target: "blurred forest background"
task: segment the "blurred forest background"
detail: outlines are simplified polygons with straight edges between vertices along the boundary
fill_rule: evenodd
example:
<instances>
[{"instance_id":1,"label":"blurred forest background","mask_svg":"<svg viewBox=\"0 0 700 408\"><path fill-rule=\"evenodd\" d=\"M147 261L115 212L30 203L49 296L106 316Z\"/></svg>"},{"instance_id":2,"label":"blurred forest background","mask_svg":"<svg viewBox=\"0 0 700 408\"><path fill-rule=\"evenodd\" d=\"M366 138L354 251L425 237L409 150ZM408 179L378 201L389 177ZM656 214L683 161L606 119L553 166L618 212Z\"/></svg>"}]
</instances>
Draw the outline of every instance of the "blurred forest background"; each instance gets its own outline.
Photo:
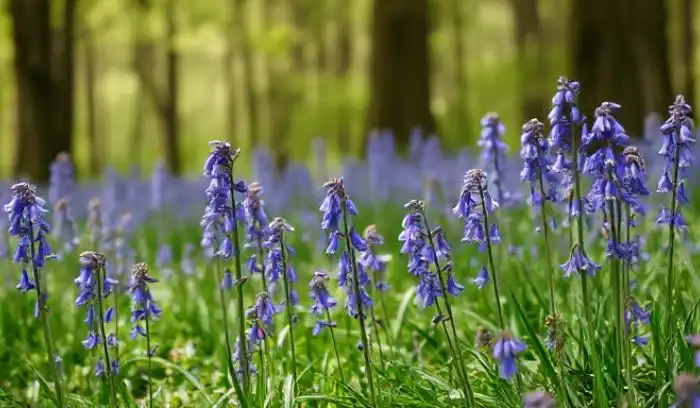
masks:
<instances>
[{"instance_id":1,"label":"blurred forest background","mask_svg":"<svg viewBox=\"0 0 700 408\"><path fill-rule=\"evenodd\" d=\"M310 159L312 139L325 137L329 154L362 154L370 130L393 128L399 149L406 144L410 130L417 126L440 135L443 147L451 148L473 143L479 133L479 118L488 111L498 111L508 127L508 140L517 141L521 122L535 116L545 119L558 75L564 74L582 82L582 107L588 115L601 100L615 100L624 106L620 118L632 134L641 135L644 116L653 111L664 113L674 94L682 91L691 103L695 102L695 0L84 0L0 0L0 176L27 175L38 181L48 178L48 165L61 150L73 153L81 177L96 176L107 163L124 170L135 164L148 167L161 157L173 173L198 172L210 139L225 139L244 149L260 146L272 147L279 169L289 161Z\"/></svg>"}]
</instances>

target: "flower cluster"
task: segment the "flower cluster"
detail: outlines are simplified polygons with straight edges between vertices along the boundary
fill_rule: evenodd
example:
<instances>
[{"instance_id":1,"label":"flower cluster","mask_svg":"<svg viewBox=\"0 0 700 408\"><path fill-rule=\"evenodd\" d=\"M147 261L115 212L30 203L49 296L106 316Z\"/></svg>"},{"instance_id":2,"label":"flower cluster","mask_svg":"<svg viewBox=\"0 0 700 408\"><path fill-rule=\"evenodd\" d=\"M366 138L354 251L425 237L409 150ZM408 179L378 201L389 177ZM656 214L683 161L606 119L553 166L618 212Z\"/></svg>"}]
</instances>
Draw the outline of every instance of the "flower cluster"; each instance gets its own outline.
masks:
<instances>
[{"instance_id":1,"label":"flower cluster","mask_svg":"<svg viewBox=\"0 0 700 408\"><path fill-rule=\"evenodd\" d=\"M527 346L509 333L503 332L496 341L493 347L493 356L498 362L500 376L504 379L511 379L516 374L517 370L516 357L527 349Z\"/></svg>"},{"instance_id":2,"label":"flower cluster","mask_svg":"<svg viewBox=\"0 0 700 408\"><path fill-rule=\"evenodd\" d=\"M63 251L70 252L77 248L80 242L77 224L71 213L67 199L60 199L55 203L54 208L55 220L54 218L55 230L55 236L57 236L63 244Z\"/></svg>"},{"instance_id":3,"label":"flower cluster","mask_svg":"<svg viewBox=\"0 0 700 408\"><path fill-rule=\"evenodd\" d=\"M255 303L246 311L246 317L250 322L250 327L248 331L248 338L250 346L248 350L252 351L256 345L258 345L267 337L269 328L272 328L273 324L273 316L277 313L277 309L266 292L262 292L257 295Z\"/></svg>"},{"instance_id":4,"label":"flower cluster","mask_svg":"<svg viewBox=\"0 0 700 408\"><path fill-rule=\"evenodd\" d=\"M153 299L149 286L151 284L159 281L148 274L148 266L144 263L138 263L132 266L129 287L129 291L132 301L132 312L131 319L132 327L130 335L131 339L133 340L140 336L150 340L151 336L149 322L158 319L163 312L156 304ZM147 351L151 355L155 352L155 348ZM146 329L142 326L142 322L145 322L148 328Z\"/></svg>"},{"instance_id":5,"label":"flower cluster","mask_svg":"<svg viewBox=\"0 0 700 408\"><path fill-rule=\"evenodd\" d=\"M655 220L659 224L672 225L676 230L683 231L686 227L686 222L681 212L681 207L689 202L685 189L684 170L691 166L693 159L691 149L697 140L693 137L692 122L690 118L691 107L685 100L680 94L669 108L669 117L661 127L661 131L664 136L663 144L658 153L666 160L666 166L657 187L657 191L661 193L674 192L675 200L671 200L674 208L662 207Z\"/></svg>"},{"instance_id":6,"label":"flower cluster","mask_svg":"<svg viewBox=\"0 0 700 408\"><path fill-rule=\"evenodd\" d=\"M230 237L237 227L237 222L244 219L243 207L239 204L234 208L233 192L246 193L247 187L243 181L233 182L232 177L232 168L240 152L239 150L232 150L228 142L215 141L210 143L213 148L204 165L204 175L211 181L206 191L208 202L200 223L204 230L201 245L207 249L210 255L217 256L228 259L239 254L234 254L234 246Z\"/></svg>"},{"instance_id":7,"label":"flower cluster","mask_svg":"<svg viewBox=\"0 0 700 408\"><path fill-rule=\"evenodd\" d=\"M265 267L267 280L270 286L269 293L274 293L276 286L280 283L280 278L284 277L290 285L296 282L296 273L294 267L288 259L296 254L295 250L284 239L285 232L293 232L294 228L282 218L277 217L268 225L269 235L263 246L267 251L267 258ZM298 305L298 296L293 287L290 287L290 301L291 305Z\"/></svg>"},{"instance_id":8,"label":"flower cluster","mask_svg":"<svg viewBox=\"0 0 700 408\"><path fill-rule=\"evenodd\" d=\"M507 144L503 142L502 138L505 133L505 127L497 113L487 113L481 120L481 124L482 128L478 145L482 150L482 164L491 168L494 176L492 181L497 191L498 199L502 204L508 198L504 189L503 182L505 179L505 165L507 160L506 156L508 149Z\"/></svg>"},{"instance_id":9,"label":"flower cluster","mask_svg":"<svg viewBox=\"0 0 700 408\"><path fill-rule=\"evenodd\" d=\"M650 322L650 313L643 308L634 297L629 297L625 306L624 316L625 326L627 331L632 331L634 335L633 341L636 345L641 346L648 344L648 339L640 334L640 325L648 325Z\"/></svg>"},{"instance_id":10,"label":"flower cluster","mask_svg":"<svg viewBox=\"0 0 700 408\"><path fill-rule=\"evenodd\" d=\"M448 274L447 284L445 290L453 296L458 296L465 288L457 282L452 272L451 257L451 249L445 238L442 228L438 226L431 234L432 240L429 239L425 219L423 201L413 200L403 205L408 211L402 222L403 229L399 236L399 241L403 242L400 253L409 255L408 270L411 274L419 278L419 282L416 287L416 302L421 308L426 308L436 304L438 298L443 297L445 294L438 275L444 272ZM439 255L447 261L441 270L435 270L439 264L435 261Z\"/></svg>"},{"instance_id":11,"label":"flower cluster","mask_svg":"<svg viewBox=\"0 0 700 408\"><path fill-rule=\"evenodd\" d=\"M332 179L324 184L326 195L319 209L322 214L321 228L328 232L328 245L326 249L326 254L336 254L341 246L342 239L346 239L350 245L345 245L341 250L338 271L338 282L346 293L345 309L349 315L356 318L360 317L360 311L361 307L358 303L358 296L354 296L353 281L353 267L358 269L359 300L365 307L373 307L372 299L367 292L365 287L370 281L365 269L362 264L355 262L355 251L362 252L367 251L367 244L363 237L357 232L354 225L349 225L348 218L357 215L357 208L345 191L343 179ZM342 221L345 232L340 230L340 222Z\"/></svg>"},{"instance_id":12,"label":"flower cluster","mask_svg":"<svg viewBox=\"0 0 700 408\"><path fill-rule=\"evenodd\" d=\"M56 157L55 161L52 162L50 166L50 173L49 200L53 205L57 204L59 200L69 200L72 193L75 187L75 181L74 170L70 155L66 152L61 152Z\"/></svg>"},{"instance_id":13,"label":"flower cluster","mask_svg":"<svg viewBox=\"0 0 700 408\"><path fill-rule=\"evenodd\" d=\"M327 285L329 281L329 276L327 272L320 270L316 270L309 284L309 292L310 298L314 301L310 309L311 313L317 316L325 316L329 319L325 320L319 318L316 322L313 331L313 335L317 335L325 328L331 328L336 327L336 322L330 320L330 310L337 305L337 301L331 296Z\"/></svg>"},{"instance_id":14,"label":"flower cluster","mask_svg":"<svg viewBox=\"0 0 700 408\"><path fill-rule=\"evenodd\" d=\"M119 371L119 363L117 359L110 360L108 349L118 347L118 339L114 333L106 334L106 324L111 323L115 316L115 310L111 307L104 309L104 299L108 298L117 282L110 278L106 277L106 258L100 253L87 251L81 253L79 259L81 268L78 276L74 281L78 287L79 292L75 302L76 306L86 308L86 317L85 322L88 328L88 334L86 339L82 341L83 347L91 351L104 342L104 358L111 367L111 374L116 375ZM95 368L95 375L100 376L105 375L105 364L101 356Z\"/></svg>"},{"instance_id":15,"label":"flower cluster","mask_svg":"<svg viewBox=\"0 0 700 408\"><path fill-rule=\"evenodd\" d=\"M387 291L389 287L385 280L385 276L388 264L392 256L377 253L377 247L384 244L384 237L377 232L376 226L372 224L365 228L363 236L367 247L366 251L361 252L357 263L361 265L364 270L372 272L375 288L380 291Z\"/></svg>"},{"instance_id":16,"label":"flower cluster","mask_svg":"<svg viewBox=\"0 0 700 408\"><path fill-rule=\"evenodd\" d=\"M261 256L263 250L262 243L267 233L267 228L269 220L265 210L265 204L261 197L263 190L261 185L257 182L249 183L242 205L244 210L246 222L246 247L256 249L258 253L252 253L246 262L246 267L250 274L259 273L263 274L263 289L266 289L264 265L259 263L258 256Z\"/></svg>"},{"instance_id":17,"label":"flower cluster","mask_svg":"<svg viewBox=\"0 0 700 408\"><path fill-rule=\"evenodd\" d=\"M490 214L499 208L499 204L492 197L488 189L486 172L477 168L466 172L458 203L453 209L453 213L466 220L464 228L464 235L461 242L472 242L478 244L481 252L487 249L487 233L491 244L497 244L501 242L501 238L499 230L496 224L485 225L485 218L484 214Z\"/></svg>"},{"instance_id":18,"label":"flower cluster","mask_svg":"<svg viewBox=\"0 0 700 408\"><path fill-rule=\"evenodd\" d=\"M43 288L37 288L38 282L32 280L29 276L29 269L33 270L35 279L37 278L39 270L44 267L45 260L53 256L47 237L50 228L43 215L48 211L44 209L45 201L36 194L36 187L26 183L17 183L11 187L12 199L3 209L8 213L9 225L8 235L18 237L17 246L13 256L13 262L22 265L19 283L15 286L23 293L33 290L37 290L37 298L34 316L38 316L47 296Z\"/></svg>"},{"instance_id":19,"label":"flower cluster","mask_svg":"<svg viewBox=\"0 0 700 408\"><path fill-rule=\"evenodd\" d=\"M549 155L549 141L543 136L544 124L535 119L532 119L523 125L521 136L521 147L520 156L524 162L524 167L520 175L522 181L526 181L530 183L530 202L533 206L541 204L543 200L553 202L557 202L556 182L556 178L552 172L552 166ZM543 192L545 181L548 185L548 189Z\"/></svg>"}]
</instances>

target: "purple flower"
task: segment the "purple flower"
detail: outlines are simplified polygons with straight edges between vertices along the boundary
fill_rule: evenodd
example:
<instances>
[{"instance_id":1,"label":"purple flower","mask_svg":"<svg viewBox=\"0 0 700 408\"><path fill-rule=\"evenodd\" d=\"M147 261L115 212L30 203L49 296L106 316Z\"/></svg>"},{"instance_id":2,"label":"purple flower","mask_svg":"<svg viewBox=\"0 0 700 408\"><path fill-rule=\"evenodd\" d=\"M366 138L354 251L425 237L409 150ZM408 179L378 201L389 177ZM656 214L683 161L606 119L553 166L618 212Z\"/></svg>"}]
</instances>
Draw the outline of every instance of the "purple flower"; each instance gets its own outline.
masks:
<instances>
[{"instance_id":1,"label":"purple flower","mask_svg":"<svg viewBox=\"0 0 700 408\"><path fill-rule=\"evenodd\" d=\"M526 345L510 334L504 332L495 342L493 350L493 357L499 362L499 370L500 376L504 379L509 380L516 374L517 370L516 357L527 349Z\"/></svg>"},{"instance_id":2,"label":"purple flower","mask_svg":"<svg viewBox=\"0 0 700 408\"><path fill-rule=\"evenodd\" d=\"M376 289L382 291L386 291L389 287L385 280L385 276L388 264L392 256L377 253L377 246L383 245L385 239L378 233L375 225L369 225L364 232L364 239L366 243L366 250L360 253L358 262L364 269L370 271L372 274Z\"/></svg>"},{"instance_id":3,"label":"purple flower","mask_svg":"<svg viewBox=\"0 0 700 408\"><path fill-rule=\"evenodd\" d=\"M549 144L543 133L544 125L536 119L532 119L523 125L521 137L521 150L520 155L524 163L524 167L520 174L521 180L529 182L530 186L530 204L534 206L541 204L543 200L557 202L557 196L555 187L556 179L551 170L552 165L549 156ZM546 192L540 190L540 178L544 189L545 182L549 187Z\"/></svg>"},{"instance_id":4,"label":"purple flower","mask_svg":"<svg viewBox=\"0 0 700 408\"><path fill-rule=\"evenodd\" d=\"M493 171L494 178L493 183L496 188L499 202L503 203L506 198L506 194L502 185L503 180L505 180L504 174L506 161L506 154L508 150L508 146L501 140L505 132L505 127L497 113L487 113L481 120L482 129L478 145L482 150L482 162L484 166L489 166Z\"/></svg>"},{"instance_id":5,"label":"purple flower","mask_svg":"<svg viewBox=\"0 0 700 408\"><path fill-rule=\"evenodd\" d=\"M570 257L561 267L564 273L564 277L569 277L573 274L577 276L580 271L585 271L588 275L593 276L602 268L591 260L588 257L578 244L575 244L570 253Z\"/></svg>"},{"instance_id":6,"label":"purple flower","mask_svg":"<svg viewBox=\"0 0 700 408\"><path fill-rule=\"evenodd\" d=\"M60 199L68 200L72 194L75 187L75 181L74 170L70 155L65 152L61 152L56 157L55 161L50 164L50 176L49 199L51 203L55 205Z\"/></svg>"},{"instance_id":7,"label":"purple flower","mask_svg":"<svg viewBox=\"0 0 700 408\"><path fill-rule=\"evenodd\" d=\"M314 272L314 275L309 285L309 291L310 297L314 302L310 309L311 313L318 316L323 316L328 314L330 310L336 306L337 302L330 294L327 285L329 278L328 274L324 271L319 270ZM317 335L324 327L334 327L335 323L324 320L317 320L314 330L314 335Z\"/></svg>"},{"instance_id":8,"label":"purple flower","mask_svg":"<svg viewBox=\"0 0 700 408\"><path fill-rule=\"evenodd\" d=\"M674 380L674 389L676 396L676 400L672 406L674 408L700 408L700 392L698 389L698 380L695 376L681 372Z\"/></svg>"},{"instance_id":9,"label":"purple flower","mask_svg":"<svg viewBox=\"0 0 700 408\"><path fill-rule=\"evenodd\" d=\"M555 401L553 397L547 393L542 391L537 391L526 394L523 399L523 408L555 408Z\"/></svg>"},{"instance_id":10,"label":"purple flower","mask_svg":"<svg viewBox=\"0 0 700 408\"><path fill-rule=\"evenodd\" d=\"M254 305L247 310L246 314L246 318L251 320L251 325L249 329L249 335L250 349L252 350L254 346L259 344L267 337L267 333L272 329L274 315L277 313L277 309L266 292L262 292L257 295Z\"/></svg>"},{"instance_id":11,"label":"purple flower","mask_svg":"<svg viewBox=\"0 0 700 408\"><path fill-rule=\"evenodd\" d=\"M482 266L479 271L477 277L473 279L473 283L480 289L482 289L488 284L490 280L488 271L486 267Z\"/></svg>"}]
</instances>

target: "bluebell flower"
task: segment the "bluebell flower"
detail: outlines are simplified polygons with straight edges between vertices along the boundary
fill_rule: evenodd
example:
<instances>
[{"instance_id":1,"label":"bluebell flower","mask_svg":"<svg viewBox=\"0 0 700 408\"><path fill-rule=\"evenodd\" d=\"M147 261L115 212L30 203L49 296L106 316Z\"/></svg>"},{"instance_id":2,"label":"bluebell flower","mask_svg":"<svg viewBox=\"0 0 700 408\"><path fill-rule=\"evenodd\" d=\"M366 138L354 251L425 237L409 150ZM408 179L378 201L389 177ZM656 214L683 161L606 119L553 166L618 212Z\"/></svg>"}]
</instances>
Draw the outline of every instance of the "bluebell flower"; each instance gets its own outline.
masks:
<instances>
[{"instance_id":1,"label":"bluebell flower","mask_svg":"<svg viewBox=\"0 0 700 408\"><path fill-rule=\"evenodd\" d=\"M649 195L650 193L646 185L646 170L644 161L638 149L632 146L628 146L623 151L623 162L624 174L622 178L623 190L623 201L630 206L633 211L638 214L644 215L646 211L644 204L641 202L641 198Z\"/></svg>"},{"instance_id":2,"label":"bluebell flower","mask_svg":"<svg viewBox=\"0 0 700 408\"><path fill-rule=\"evenodd\" d=\"M108 347L116 347L118 343L114 333L106 333L106 326L114 315L114 309L99 310L104 307L103 301L112 293L112 286L117 284L116 281L106 276L106 261L104 255L96 252L88 251L81 253L79 259L81 269L78 276L73 281L78 287L78 295L75 301L76 306L85 307L86 315L85 322L88 328L87 337L82 342L83 347L87 349L94 349L104 341ZM100 358L95 369L96 375L102 375L106 369ZM102 337L101 333L105 333L106 338ZM104 358L110 359L107 353ZM105 348L104 352L109 353ZM116 375L116 371L111 372Z\"/></svg>"},{"instance_id":3,"label":"bluebell flower","mask_svg":"<svg viewBox=\"0 0 700 408\"><path fill-rule=\"evenodd\" d=\"M555 400L552 396L545 392L541 391L537 391L526 394L523 398L523 408L556 408Z\"/></svg>"},{"instance_id":4,"label":"bluebell flower","mask_svg":"<svg viewBox=\"0 0 700 408\"><path fill-rule=\"evenodd\" d=\"M543 133L544 129L544 125L536 119L532 119L522 126L521 143L522 147L520 153L524 163L524 167L520 174L521 180L529 183L530 197L530 203L534 206L540 205L544 201L557 202L556 183L557 179L552 172L552 164L549 157L549 144ZM547 191L540 191L539 179L542 179L543 190L545 185L549 185Z\"/></svg>"},{"instance_id":5,"label":"bluebell flower","mask_svg":"<svg viewBox=\"0 0 700 408\"><path fill-rule=\"evenodd\" d=\"M490 281L489 274L487 268L484 266L482 266L479 271L476 278L473 279L473 283L480 289L483 289Z\"/></svg>"},{"instance_id":6,"label":"bluebell flower","mask_svg":"<svg viewBox=\"0 0 700 408\"><path fill-rule=\"evenodd\" d=\"M285 232L293 232L294 228L282 218L276 217L268 226L269 236L262 246L268 250L266 268L267 282L272 286L271 290L273 290L283 276L287 279L290 286L290 297L292 305L297 305L298 297L294 289L292 284L296 282L296 275L289 259L295 254L293 248L284 241L283 236ZM287 270L283 271L283 261L282 246L283 244L286 256Z\"/></svg>"},{"instance_id":7,"label":"bluebell flower","mask_svg":"<svg viewBox=\"0 0 700 408\"><path fill-rule=\"evenodd\" d=\"M666 166L658 184L657 191L663 193L675 191L676 197L675 208L662 207L657 216L656 221L659 224L671 225L679 231L684 231L687 225L680 208L689 202L686 194L683 180L685 176L686 169L691 166L693 161L692 148L696 141L693 134L693 124L690 116L691 108L682 95L678 95L675 101L669 108L669 117L661 127L661 132L664 136L663 146L658 153L666 160Z\"/></svg>"},{"instance_id":8,"label":"bluebell flower","mask_svg":"<svg viewBox=\"0 0 700 408\"><path fill-rule=\"evenodd\" d=\"M564 277L569 277L573 274L578 275L579 271L585 271L590 276L594 276L602 268L590 259L577 243L575 244L570 253L570 257L561 267L564 273Z\"/></svg>"},{"instance_id":9,"label":"bluebell flower","mask_svg":"<svg viewBox=\"0 0 700 408\"><path fill-rule=\"evenodd\" d=\"M557 89L552 99L552 108L548 115L548 120L550 124L549 143L552 150L556 153L556 157L552 165L551 170L562 175L562 185L569 202L571 215L577 215L578 205L573 199L573 163L571 162L574 132L574 127L582 124L585 120L577 106L577 100L581 85L577 81L572 81L560 75L557 82Z\"/></svg>"},{"instance_id":10,"label":"bluebell flower","mask_svg":"<svg viewBox=\"0 0 700 408\"><path fill-rule=\"evenodd\" d=\"M324 271L316 270L309 284L309 293L310 297L314 302L310 309L311 313L317 316L328 316L330 309L334 308L337 304L337 302L330 294L327 285L329 278L328 274ZM322 319L318 319L314 327L313 334L318 335L323 328L330 327L335 327L335 322Z\"/></svg>"},{"instance_id":11,"label":"bluebell flower","mask_svg":"<svg viewBox=\"0 0 700 408\"><path fill-rule=\"evenodd\" d=\"M252 350L254 346L259 344L267 337L267 333L272 329L274 316L277 312L277 308L273 303L269 296L266 292L262 292L257 295L254 305L249 308L246 313L246 317L251 320L251 325L249 329L248 336L250 344L250 349Z\"/></svg>"},{"instance_id":12,"label":"bluebell flower","mask_svg":"<svg viewBox=\"0 0 700 408\"><path fill-rule=\"evenodd\" d=\"M148 266L144 263L137 263L132 267L129 285L129 291L132 301L132 310L131 321L132 325L131 336L132 340L140 336L147 337L151 335L142 326L142 322L156 320L161 316L162 311L155 303L151 293L149 285L159 281L148 274Z\"/></svg>"},{"instance_id":13,"label":"bluebell flower","mask_svg":"<svg viewBox=\"0 0 700 408\"><path fill-rule=\"evenodd\" d=\"M506 194L503 184L505 178L505 165L507 161L506 155L508 150L508 146L502 139L505 133L505 127L497 113L487 113L481 120L482 129L478 145L481 149L483 166L490 168L493 172L493 178L492 182L496 189L499 202L503 203L506 198Z\"/></svg>"},{"instance_id":14,"label":"bluebell flower","mask_svg":"<svg viewBox=\"0 0 700 408\"><path fill-rule=\"evenodd\" d=\"M54 206L54 212L55 216L54 223L55 227L54 231L57 238L63 243L63 251L70 252L77 248L80 242L77 224L70 211L68 201L64 199L59 199Z\"/></svg>"},{"instance_id":15,"label":"bluebell flower","mask_svg":"<svg viewBox=\"0 0 700 408\"><path fill-rule=\"evenodd\" d=\"M638 302L636 298L630 297L626 303L624 313L625 331L631 331L633 335L632 342L638 346L645 346L648 342L647 338L641 334L641 326L648 326L650 322L650 312L646 311Z\"/></svg>"},{"instance_id":16,"label":"bluebell flower","mask_svg":"<svg viewBox=\"0 0 700 408\"><path fill-rule=\"evenodd\" d=\"M517 373L517 366L516 359L517 355L523 352L527 349L527 346L512 335L512 334L503 332L495 342L493 350L493 357L498 361L499 367L499 371L501 378L508 380L512 378Z\"/></svg>"},{"instance_id":17,"label":"bluebell flower","mask_svg":"<svg viewBox=\"0 0 700 408\"><path fill-rule=\"evenodd\" d=\"M673 408L700 408L700 391L698 387L698 380L696 376L684 373L680 373L674 380L674 389L676 396L676 401L670 406Z\"/></svg>"},{"instance_id":18,"label":"bluebell flower","mask_svg":"<svg viewBox=\"0 0 700 408\"><path fill-rule=\"evenodd\" d=\"M388 285L385 278L388 264L391 259L391 255L377 254L377 247L384 244L384 238L378 233L375 225L369 225L365 230L363 235L367 247L365 251L361 252L358 261L359 265L365 270L371 271L376 289L380 291L385 291L389 289Z\"/></svg>"},{"instance_id":19,"label":"bluebell flower","mask_svg":"<svg viewBox=\"0 0 700 408\"><path fill-rule=\"evenodd\" d=\"M492 244L498 244L501 240L499 230L495 223L485 227L482 207L490 214L496 210L499 206L497 202L493 200L488 190L486 173L478 168L465 172L464 181L458 203L453 209L453 213L466 220L464 228L464 235L461 242L472 242L478 244L480 251L486 250L486 233L488 233Z\"/></svg>"},{"instance_id":20,"label":"bluebell flower","mask_svg":"<svg viewBox=\"0 0 700 408\"><path fill-rule=\"evenodd\" d=\"M61 152L56 157L55 161L52 162L50 166L49 201L55 205L60 200L68 200L71 196L75 188L75 180L74 169L70 155L66 152Z\"/></svg>"},{"instance_id":21,"label":"bluebell flower","mask_svg":"<svg viewBox=\"0 0 700 408\"><path fill-rule=\"evenodd\" d=\"M239 154L239 150L232 150L230 144L225 142L216 141L209 144L214 147L206 161L204 168L204 175L211 181L205 192L209 201L200 222L203 230L202 246L207 249L210 255L217 256L227 259L236 256L230 237L237 228L237 222L245 220L245 214L241 203L237 203L236 208L233 208L233 201L232 192L246 193L247 185L242 181L234 182L231 178L233 164Z\"/></svg>"}]
</instances>

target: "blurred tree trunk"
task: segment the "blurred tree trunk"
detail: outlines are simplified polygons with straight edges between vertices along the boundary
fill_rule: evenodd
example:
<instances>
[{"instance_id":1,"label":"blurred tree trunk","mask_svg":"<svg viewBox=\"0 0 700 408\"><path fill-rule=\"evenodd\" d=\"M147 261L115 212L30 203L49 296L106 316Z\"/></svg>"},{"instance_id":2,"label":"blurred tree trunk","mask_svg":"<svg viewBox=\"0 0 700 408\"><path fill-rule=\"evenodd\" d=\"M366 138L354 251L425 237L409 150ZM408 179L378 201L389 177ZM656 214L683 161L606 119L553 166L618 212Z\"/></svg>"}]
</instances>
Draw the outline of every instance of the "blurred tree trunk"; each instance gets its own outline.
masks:
<instances>
[{"instance_id":1,"label":"blurred tree trunk","mask_svg":"<svg viewBox=\"0 0 700 408\"><path fill-rule=\"evenodd\" d=\"M83 21L82 28L82 33L84 49L85 79L87 129L89 158L89 171L91 176L97 176L101 170L103 165L102 160L103 156L101 146L101 139L99 133L97 122L97 116L96 85L97 78L96 65L96 53L94 39L92 29L85 20Z\"/></svg>"},{"instance_id":2,"label":"blurred tree trunk","mask_svg":"<svg viewBox=\"0 0 700 408\"><path fill-rule=\"evenodd\" d=\"M132 24L132 45L133 47L131 64L133 71L139 76L139 84L135 91L133 111L133 120L131 124L129 149L130 157L140 162L142 144L144 133L145 118L147 107L147 96L144 91L143 87L142 72L152 69L152 66L141 66L148 61L151 54L151 46L149 41L145 38L144 25L145 15L148 10L149 5L147 1L137 0L137 5L139 9L139 13Z\"/></svg>"},{"instance_id":3,"label":"blurred tree trunk","mask_svg":"<svg viewBox=\"0 0 700 408\"><path fill-rule=\"evenodd\" d=\"M336 15L338 16L337 27L335 67L335 75L336 79L341 86L346 102L349 98L348 85L348 74L350 70L351 58L350 9L345 0L340 0L338 6ZM341 152L350 152L350 133L349 106L343 105L339 111L338 120L338 132L335 139L338 141L338 146Z\"/></svg>"},{"instance_id":4,"label":"blurred tree trunk","mask_svg":"<svg viewBox=\"0 0 700 408\"><path fill-rule=\"evenodd\" d=\"M612 3L602 0L575 0L572 15L571 26L573 30L572 41L574 78L582 83L580 102L583 112L589 116L601 101L615 101L624 107L617 116L632 137L641 137L643 129L643 118L650 112L665 112L672 99L666 32L667 16L665 0L647 0L640 2L633 0L620 0Z\"/></svg>"},{"instance_id":5,"label":"blurred tree trunk","mask_svg":"<svg viewBox=\"0 0 700 408\"><path fill-rule=\"evenodd\" d=\"M51 24L52 11L49 0L10 0L10 11L13 21L12 33L15 52L14 65L16 80L17 104L17 146L15 168L16 175L25 175L38 182L45 181L49 179L49 166L57 154L63 151L71 152L72 147L74 80L74 50L75 0L66 0L62 7L60 28L52 29Z\"/></svg>"},{"instance_id":6,"label":"blurred tree trunk","mask_svg":"<svg viewBox=\"0 0 700 408\"><path fill-rule=\"evenodd\" d=\"M541 53L542 33L537 0L512 0L515 19L514 39L516 45L520 79L519 78L522 102L521 111L523 122L532 118L543 117L546 107L538 78L545 70Z\"/></svg>"},{"instance_id":7,"label":"blurred tree trunk","mask_svg":"<svg viewBox=\"0 0 700 408\"><path fill-rule=\"evenodd\" d=\"M260 138L259 105L256 93L253 69L253 54L250 43L250 38L248 30L248 19L245 14L246 8L246 0L232 0L235 7L233 11L233 24L232 29L234 33L240 54L241 62L241 85L243 88L248 112L249 136L253 146L258 146L263 142Z\"/></svg>"},{"instance_id":8,"label":"blurred tree trunk","mask_svg":"<svg viewBox=\"0 0 700 408\"><path fill-rule=\"evenodd\" d=\"M465 129L469 129L469 125L466 121L467 113L466 94L467 96L466 79L466 69L464 57L464 51L466 40L465 36L463 8L464 0L452 0L452 8L451 12L452 16L452 26L454 61L454 83L456 95L455 99L457 112L461 122L461 127Z\"/></svg>"},{"instance_id":9,"label":"blurred tree trunk","mask_svg":"<svg viewBox=\"0 0 700 408\"><path fill-rule=\"evenodd\" d=\"M410 130L419 126L426 134L435 131L435 122L430 109L430 60L428 40L429 26L427 0L375 0L373 7L373 15L371 27L372 48L370 58L370 87L371 91L369 109L367 116L367 127L368 131L388 129L394 131L398 149L405 149L408 145Z\"/></svg>"},{"instance_id":10,"label":"blurred tree trunk","mask_svg":"<svg viewBox=\"0 0 700 408\"><path fill-rule=\"evenodd\" d=\"M234 63L236 51L236 31L235 24L237 16L235 15L240 12L237 7L238 0L229 0L228 16L224 30L225 34L225 49L223 57L223 76L225 84L226 94L226 139L231 141L236 135L237 126L236 107L236 84L235 65ZM235 145L240 146L240 141Z\"/></svg>"},{"instance_id":11,"label":"blurred tree trunk","mask_svg":"<svg viewBox=\"0 0 700 408\"><path fill-rule=\"evenodd\" d=\"M686 99L692 103L696 102L695 97L694 58L694 48L695 46L693 21L695 9L694 4L694 0L683 0L683 10L681 14L683 20L681 24L683 29L682 36L682 55L683 77L683 92Z\"/></svg>"},{"instance_id":12,"label":"blurred tree trunk","mask_svg":"<svg viewBox=\"0 0 700 408\"><path fill-rule=\"evenodd\" d=\"M156 79L153 67L155 62L154 44L142 36L138 40L135 51L135 60L134 64L140 79L141 85L150 97L159 114L163 136L163 144L165 161L170 173L174 175L180 174L182 170L179 149L179 132L180 128L178 112L179 98L179 55L177 51L175 42L177 34L176 9L175 0L170 0L165 6L166 39L165 84L161 87ZM137 4L140 8L142 18L150 12L152 5L151 0L137 0Z\"/></svg>"}]
</instances>

